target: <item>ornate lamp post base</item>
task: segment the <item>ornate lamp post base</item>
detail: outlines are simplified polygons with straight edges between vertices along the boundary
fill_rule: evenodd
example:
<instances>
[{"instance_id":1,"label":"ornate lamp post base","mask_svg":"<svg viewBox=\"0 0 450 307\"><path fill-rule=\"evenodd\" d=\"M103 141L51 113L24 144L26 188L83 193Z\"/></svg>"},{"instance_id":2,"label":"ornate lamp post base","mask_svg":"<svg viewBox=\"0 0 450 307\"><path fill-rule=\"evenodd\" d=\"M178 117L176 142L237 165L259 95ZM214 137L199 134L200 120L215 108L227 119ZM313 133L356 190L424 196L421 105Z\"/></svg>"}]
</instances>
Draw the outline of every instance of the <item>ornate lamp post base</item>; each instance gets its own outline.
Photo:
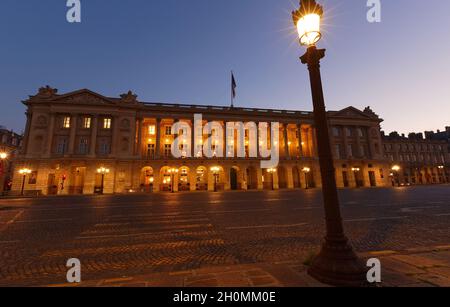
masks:
<instances>
[{"instance_id":1,"label":"ornate lamp post base","mask_svg":"<svg viewBox=\"0 0 450 307\"><path fill-rule=\"evenodd\" d=\"M360 287L368 285L366 274L367 270L362 260L359 259L349 244L347 238L334 239L326 238L321 251L317 257L313 261L312 265L308 270L308 274L319 281L326 284L343 287Z\"/></svg>"}]
</instances>

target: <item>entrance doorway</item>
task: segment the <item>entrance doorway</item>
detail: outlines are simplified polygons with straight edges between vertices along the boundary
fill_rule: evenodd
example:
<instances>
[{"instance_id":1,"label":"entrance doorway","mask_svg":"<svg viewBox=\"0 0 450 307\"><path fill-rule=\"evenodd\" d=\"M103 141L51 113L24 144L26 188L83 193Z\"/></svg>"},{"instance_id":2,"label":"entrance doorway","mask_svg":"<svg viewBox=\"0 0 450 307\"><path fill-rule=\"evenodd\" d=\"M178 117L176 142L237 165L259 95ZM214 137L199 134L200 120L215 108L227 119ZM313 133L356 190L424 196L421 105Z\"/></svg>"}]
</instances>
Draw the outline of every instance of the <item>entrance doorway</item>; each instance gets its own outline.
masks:
<instances>
[{"instance_id":1,"label":"entrance doorway","mask_svg":"<svg viewBox=\"0 0 450 307\"><path fill-rule=\"evenodd\" d=\"M376 187L376 176L374 171L369 171L369 176L370 186L372 187Z\"/></svg>"},{"instance_id":2,"label":"entrance doorway","mask_svg":"<svg viewBox=\"0 0 450 307\"><path fill-rule=\"evenodd\" d=\"M230 170L230 184L231 190L238 190L238 176L237 171L233 166Z\"/></svg>"}]
</instances>

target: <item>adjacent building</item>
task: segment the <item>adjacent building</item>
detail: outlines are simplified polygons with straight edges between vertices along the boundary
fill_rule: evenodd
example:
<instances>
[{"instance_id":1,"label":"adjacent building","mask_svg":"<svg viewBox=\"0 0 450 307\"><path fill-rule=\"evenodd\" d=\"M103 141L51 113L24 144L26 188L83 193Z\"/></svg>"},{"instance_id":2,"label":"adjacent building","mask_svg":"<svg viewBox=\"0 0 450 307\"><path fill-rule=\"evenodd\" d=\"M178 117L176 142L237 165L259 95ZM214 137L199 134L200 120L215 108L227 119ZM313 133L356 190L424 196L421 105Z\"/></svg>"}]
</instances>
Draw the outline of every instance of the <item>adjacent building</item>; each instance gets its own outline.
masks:
<instances>
[{"instance_id":1,"label":"adjacent building","mask_svg":"<svg viewBox=\"0 0 450 307\"><path fill-rule=\"evenodd\" d=\"M22 136L4 127L0 126L0 192L2 192L10 190L12 186L13 171L11 162L16 156L22 143Z\"/></svg>"},{"instance_id":2,"label":"adjacent building","mask_svg":"<svg viewBox=\"0 0 450 307\"><path fill-rule=\"evenodd\" d=\"M131 92L115 97L107 97L86 89L63 94L50 87L44 87L24 102L27 108L27 121L23 146L15 164L15 174L24 169L30 171L24 175L14 176L12 189L16 192L39 192L45 195L66 194L120 193L168 191L293 189L321 186L321 181L313 116L311 112L268 109L245 108L142 102ZM369 108L362 110L350 107L340 111L329 112L331 142L335 157L336 176L339 187L379 187L390 185L390 161L386 161L380 125L382 119ZM213 129L206 133L200 128L199 136L179 145L184 155L180 158L173 157L171 150L172 144L181 131L172 131L173 123L183 123L195 130L194 119L195 114L201 114L203 123L216 122L226 131L229 123L244 122L249 129L251 122L258 126L264 123L279 123L277 144L273 139L274 131L257 130L257 145L256 156L252 155L252 142L256 140L248 128L238 140L239 133L221 135ZM260 151L263 146L270 148L276 144L279 148L280 162L275 169L261 169L261 161L265 159ZM207 159L202 152L202 145L212 138L214 155ZM241 156L229 155L230 151L245 153Z\"/></svg>"},{"instance_id":3,"label":"adjacent building","mask_svg":"<svg viewBox=\"0 0 450 307\"><path fill-rule=\"evenodd\" d=\"M404 185L450 183L450 171L449 142L441 133L435 134L431 132L426 132L426 137L421 133L411 133L407 136L398 134L396 131L387 135L383 135L383 140L385 157L392 166L390 174L391 181L393 185Z\"/></svg>"}]
</instances>

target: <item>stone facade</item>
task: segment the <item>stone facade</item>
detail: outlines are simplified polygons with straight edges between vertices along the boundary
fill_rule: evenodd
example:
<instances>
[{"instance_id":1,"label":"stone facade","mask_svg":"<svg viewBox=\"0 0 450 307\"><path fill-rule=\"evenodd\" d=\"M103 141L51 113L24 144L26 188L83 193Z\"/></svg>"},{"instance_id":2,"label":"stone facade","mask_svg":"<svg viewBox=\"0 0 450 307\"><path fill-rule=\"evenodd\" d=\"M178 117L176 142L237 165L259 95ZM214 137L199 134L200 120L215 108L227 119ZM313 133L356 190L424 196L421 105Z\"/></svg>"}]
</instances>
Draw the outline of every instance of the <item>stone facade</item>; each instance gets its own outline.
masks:
<instances>
[{"instance_id":1,"label":"stone facade","mask_svg":"<svg viewBox=\"0 0 450 307\"><path fill-rule=\"evenodd\" d=\"M45 195L66 194L118 193L172 191L274 189L290 189L322 186L317 154L316 137L312 112L174 104L140 102L131 91L116 98L106 97L86 89L59 95L56 89L46 87L40 89L38 93L23 102L27 107L27 121L23 148L15 164L15 175L22 168L29 168L33 172L25 178L25 191L38 191ZM369 107L363 111L350 107L340 111L329 112L331 141L335 156L336 176L339 187L382 187L391 185L389 176L390 162L386 160L380 128L381 119ZM201 141L192 138L188 147L190 157L174 159L169 150L175 136L170 127L177 121L193 126L194 114L202 114L203 120L219 122L224 128L229 122L279 123L280 161L275 173L261 168L261 157L248 158L249 148L245 146L246 158L208 158L196 156L197 149L210 135L204 135ZM23 177L16 175L13 182L13 191L21 192ZM226 142L225 138L217 143L217 149L228 150L220 144ZM109 171L103 174L98 173L101 167ZM245 134L245 145L249 140L249 135ZM217 167L218 171L215 175L211 167Z\"/></svg>"},{"instance_id":2,"label":"stone facade","mask_svg":"<svg viewBox=\"0 0 450 307\"><path fill-rule=\"evenodd\" d=\"M412 133L407 136L393 132L386 136L383 132L383 139L385 155L386 160L391 164L391 169L390 176L392 185L438 184L439 183L450 183L450 162L449 145L448 140L436 137L435 133L427 132L425 139L422 133ZM395 167L399 167L396 171Z\"/></svg>"},{"instance_id":3,"label":"stone facade","mask_svg":"<svg viewBox=\"0 0 450 307\"><path fill-rule=\"evenodd\" d=\"M0 127L0 154L4 157L0 157L0 192L6 191L10 189L13 176L13 169L11 161L15 158L17 154L22 143L22 136L18 134L3 127Z\"/></svg>"}]
</instances>

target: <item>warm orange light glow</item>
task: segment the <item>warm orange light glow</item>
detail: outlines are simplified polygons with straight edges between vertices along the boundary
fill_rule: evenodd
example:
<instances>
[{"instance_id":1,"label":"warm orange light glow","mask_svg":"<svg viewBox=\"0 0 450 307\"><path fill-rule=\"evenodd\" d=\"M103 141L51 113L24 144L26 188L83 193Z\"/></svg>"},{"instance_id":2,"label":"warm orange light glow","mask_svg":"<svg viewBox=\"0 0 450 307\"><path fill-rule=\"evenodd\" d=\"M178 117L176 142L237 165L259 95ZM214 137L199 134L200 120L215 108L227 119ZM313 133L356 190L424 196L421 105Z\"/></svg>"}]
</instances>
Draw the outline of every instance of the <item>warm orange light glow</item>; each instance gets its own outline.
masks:
<instances>
[{"instance_id":1,"label":"warm orange light glow","mask_svg":"<svg viewBox=\"0 0 450 307\"><path fill-rule=\"evenodd\" d=\"M1 152L0 154L0 158L1 160L5 160L8 156L9 155L5 152Z\"/></svg>"},{"instance_id":2,"label":"warm orange light glow","mask_svg":"<svg viewBox=\"0 0 450 307\"><path fill-rule=\"evenodd\" d=\"M312 170L308 167L305 167L301 170L305 173L308 173Z\"/></svg>"},{"instance_id":3,"label":"warm orange light glow","mask_svg":"<svg viewBox=\"0 0 450 307\"><path fill-rule=\"evenodd\" d=\"M32 172L31 170L27 168L24 168L19 170L19 174L24 175L30 174Z\"/></svg>"},{"instance_id":4,"label":"warm orange light glow","mask_svg":"<svg viewBox=\"0 0 450 307\"><path fill-rule=\"evenodd\" d=\"M110 173L110 170L109 169L104 167L99 167L101 168L97 169L97 173L105 175L103 174L106 174Z\"/></svg>"},{"instance_id":5,"label":"warm orange light glow","mask_svg":"<svg viewBox=\"0 0 450 307\"><path fill-rule=\"evenodd\" d=\"M297 25L297 29L299 36L301 44L305 46L310 46L314 45L321 39L320 24L321 20L321 16L317 14L313 13L304 16L298 20Z\"/></svg>"},{"instance_id":6,"label":"warm orange light glow","mask_svg":"<svg viewBox=\"0 0 450 307\"><path fill-rule=\"evenodd\" d=\"M392 168L392 170L396 172L400 171L401 167L397 165L394 165Z\"/></svg>"}]
</instances>

